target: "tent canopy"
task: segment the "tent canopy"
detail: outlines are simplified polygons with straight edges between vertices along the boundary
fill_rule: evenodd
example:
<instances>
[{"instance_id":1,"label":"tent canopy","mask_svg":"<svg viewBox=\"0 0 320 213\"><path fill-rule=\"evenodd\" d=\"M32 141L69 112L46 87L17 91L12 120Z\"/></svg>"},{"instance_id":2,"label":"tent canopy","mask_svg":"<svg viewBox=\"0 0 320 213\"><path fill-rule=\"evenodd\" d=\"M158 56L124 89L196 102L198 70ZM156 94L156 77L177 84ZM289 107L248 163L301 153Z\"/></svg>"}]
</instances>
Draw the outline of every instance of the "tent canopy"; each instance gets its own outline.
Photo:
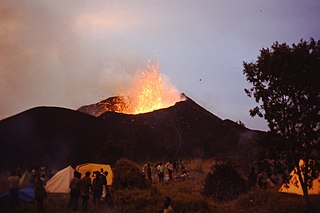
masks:
<instances>
[{"instance_id":1,"label":"tent canopy","mask_svg":"<svg viewBox=\"0 0 320 213\"><path fill-rule=\"evenodd\" d=\"M69 184L74 175L74 169L70 166L67 167L57 172L53 177L49 179L45 187L47 192L52 193L69 193L70 191Z\"/></svg>"},{"instance_id":2,"label":"tent canopy","mask_svg":"<svg viewBox=\"0 0 320 213\"><path fill-rule=\"evenodd\" d=\"M294 168L290 174L290 179L288 185L284 184L283 184L279 190L279 192L288 193L294 194L303 195L303 192L302 187L297 174L296 173L296 168ZM320 175L318 178L314 180L312 184L312 188L308 188L308 193L309 195L313 195L320 194ZM305 165L304 164L303 160L300 160L299 163L300 168L301 168Z\"/></svg>"},{"instance_id":3,"label":"tent canopy","mask_svg":"<svg viewBox=\"0 0 320 213\"><path fill-rule=\"evenodd\" d=\"M30 182L31 177L31 173L27 170L25 170L25 171L21 177L19 181L19 186L22 187L27 186Z\"/></svg>"},{"instance_id":4,"label":"tent canopy","mask_svg":"<svg viewBox=\"0 0 320 213\"><path fill-rule=\"evenodd\" d=\"M34 189L32 185L28 185L20 189L19 190L19 202L33 202L35 197L34 196ZM8 192L3 194L0 197L0 203L9 203L10 201L9 194Z\"/></svg>"},{"instance_id":5,"label":"tent canopy","mask_svg":"<svg viewBox=\"0 0 320 213\"><path fill-rule=\"evenodd\" d=\"M110 165L104 164L89 163L85 163L85 164L78 165L75 170L81 173L81 177L84 177L86 172L89 171L91 179L93 179L94 175L94 172L97 171L101 172L101 169L103 169L103 171L107 171L108 173L107 179L107 183L108 185L112 185L113 178L113 174Z\"/></svg>"}]
</instances>

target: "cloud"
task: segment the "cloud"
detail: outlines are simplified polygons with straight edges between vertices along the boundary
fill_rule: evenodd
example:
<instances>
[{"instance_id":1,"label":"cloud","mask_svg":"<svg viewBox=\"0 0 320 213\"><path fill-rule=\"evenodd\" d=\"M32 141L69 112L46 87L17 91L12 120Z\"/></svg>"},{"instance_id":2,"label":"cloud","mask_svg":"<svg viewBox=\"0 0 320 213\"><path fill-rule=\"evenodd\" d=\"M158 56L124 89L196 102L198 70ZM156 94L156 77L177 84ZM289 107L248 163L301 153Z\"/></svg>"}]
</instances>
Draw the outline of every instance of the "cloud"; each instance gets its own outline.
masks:
<instances>
[{"instance_id":1,"label":"cloud","mask_svg":"<svg viewBox=\"0 0 320 213\"><path fill-rule=\"evenodd\" d=\"M136 70L145 65L145 58L114 42L112 35L123 33L128 26L123 17L118 19L113 15L107 15L102 11L95 11L93 7L80 6L71 2L41 1L15 1L7 0L1 2L0 9L0 50L0 83L1 87L0 92L1 101L0 114L0 119L35 106L46 105L64 106L74 108L117 94L118 90L124 89ZM109 32L109 40L105 39L106 31Z\"/></svg>"}]
</instances>

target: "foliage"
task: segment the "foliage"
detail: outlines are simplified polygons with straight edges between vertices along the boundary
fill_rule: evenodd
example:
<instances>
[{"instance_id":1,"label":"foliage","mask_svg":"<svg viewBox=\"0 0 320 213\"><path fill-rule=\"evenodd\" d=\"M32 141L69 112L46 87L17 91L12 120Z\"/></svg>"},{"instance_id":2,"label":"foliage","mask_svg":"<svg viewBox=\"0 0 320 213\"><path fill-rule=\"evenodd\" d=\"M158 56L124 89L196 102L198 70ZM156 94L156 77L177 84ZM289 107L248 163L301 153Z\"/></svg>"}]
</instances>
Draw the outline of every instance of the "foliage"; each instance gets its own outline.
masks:
<instances>
[{"instance_id":1,"label":"foliage","mask_svg":"<svg viewBox=\"0 0 320 213\"><path fill-rule=\"evenodd\" d=\"M224 161L220 162L217 162L214 166L212 171L208 173L204 183L203 192L204 195L219 200L230 200L235 198L242 193L246 191L246 182L232 165L229 161Z\"/></svg>"},{"instance_id":2,"label":"foliage","mask_svg":"<svg viewBox=\"0 0 320 213\"><path fill-rule=\"evenodd\" d=\"M133 187L140 188L144 188L148 186L149 184L141 170L138 164L135 163L126 159L121 159L117 161L113 170L114 177L113 184L114 189L135 188Z\"/></svg>"},{"instance_id":3,"label":"foliage","mask_svg":"<svg viewBox=\"0 0 320 213\"><path fill-rule=\"evenodd\" d=\"M293 163L287 159L284 154L286 149L286 144L279 135L271 134L273 133L269 132L262 137L258 142L260 148L257 156L257 160L256 165L258 169L258 173L262 173L264 172L268 175L273 174L280 179L274 182L276 183L280 183L280 180L289 180L289 173L294 167Z\"/></svg>"},{"instance_id":4,"label":"foliage","mask_svg":"<svg viewBox=\"0 0 320 213\"><path fill-rule=\"evenodd\" d=\"M244 68L243 72L248 80L253 86L245 91L249 97L254 97L256 101L259 105L250 110L250 115L255 116L264 117L268 122L271 134L276 135L282 147L274 157L280 158L286 162L291 162L297 168L297 172L305 195L308 194L307 187L312 181L317 169L315 162L319 161L319 153L315 152L320 148L320 87L319 81L320 71L320 42L310 38L309 42L302 40L298 44L294 44L290 47L286 43L280 44L277 42L273 44L271 48L264 48L260 51L260 55L255 63L248 63L244 62ZM304 168L300 170L299 163L300 158L306 163Z\"/></svg>"}]
</instances>

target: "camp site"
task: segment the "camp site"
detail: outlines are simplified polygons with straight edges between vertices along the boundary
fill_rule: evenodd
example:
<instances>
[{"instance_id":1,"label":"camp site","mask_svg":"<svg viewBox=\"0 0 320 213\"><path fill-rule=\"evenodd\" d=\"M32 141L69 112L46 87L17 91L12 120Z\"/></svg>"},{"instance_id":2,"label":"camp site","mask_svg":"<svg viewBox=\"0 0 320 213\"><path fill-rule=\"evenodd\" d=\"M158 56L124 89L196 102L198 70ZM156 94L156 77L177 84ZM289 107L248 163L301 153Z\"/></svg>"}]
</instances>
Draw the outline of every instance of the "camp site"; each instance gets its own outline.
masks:
<instances>
[{"instance_id":1,"label":"camp site","mask_svg":"<svg viewBox=\"0 0 320 213\"><path fill-rule=\"evenodd\" d=\"M239 210L245 212L256 212L262 208L267 212L275 211L282 212L286 212L289 208L294 212L301 212L304 208L304 202L302 198L301 187L289 185L286 187L280 183L268 186L264 185L256 185L248 191L238 194L233 199L232 194L225 194L225 200L217 200L203 195L203 183L206 182L207 174L211 172L213 165L217 165L217 160L185 160L184 165L187 170L188 177L184 180L179 177L180 173L179 169L173 173L174 180L170 181L167 177L163 181L159 181L157 173L157 162L151 162L152 172L152 183L150 184L142 170L145 165L144 163L140 164L123 159L122 165L117 165L126 169L130 169L133 175L131 178L136 181L128 188L123 188L124 182L119 182L115 179L117 185L116 188L108 181L109 190L112 195L112 201L108 201L103 205L99 206L92 203L92 198L89 199L88 212L145 212L152 211L159 212L162 207L162 198L165 196L171 196L174 200L173 206L187 212L191 209L196 212L238 212ZM74 212L74 210L67 207L69 200L70 189L69 184L76 170L80 171L83 176L87 170L100 172L101 168L108 172L112 177L117 169L107 164L84 163L73 167L69 165L56 172L46 183L47 196L44 202L46 210L46 212ZM25 171L22 176L19 197L19 205L12 211L8 204L8 193L2 193L0 199L3 212L36 212L36 208L34 194L34 188L29 183L31 176L30 172ZM320 202L319 193L319 180L315 180L314 189L310 190L310 198L315 203ZM128 171L118 171L122 181L126 178L123 173ZM234 177L234 183L230 180L230 184L235 184L239 184L238 177ZM142 175L143 180L140 180L138 174L134 173L134 169ZM238 167L238 171L248 171L248 169ZM237 186L232 185L229 190L236 190ZM81 197L79 203L78 211L81 211ZM80 170L85 165L86 169ZM140 208L139 210L131 210L133 209ZM275 208L274 203L278 203Z\"/></svg>"},{"instance_id":2,"label":"camp site","mask_svg":"<svg viewBox=\"0 0 320 213\"><path fill-rule=\"evenodd\" d=\"M0 0L0 213L31 213L35 212L58 213L76 212L97 213L320 213L320 0L81 0Z\"/></svg>"}]
</instances>

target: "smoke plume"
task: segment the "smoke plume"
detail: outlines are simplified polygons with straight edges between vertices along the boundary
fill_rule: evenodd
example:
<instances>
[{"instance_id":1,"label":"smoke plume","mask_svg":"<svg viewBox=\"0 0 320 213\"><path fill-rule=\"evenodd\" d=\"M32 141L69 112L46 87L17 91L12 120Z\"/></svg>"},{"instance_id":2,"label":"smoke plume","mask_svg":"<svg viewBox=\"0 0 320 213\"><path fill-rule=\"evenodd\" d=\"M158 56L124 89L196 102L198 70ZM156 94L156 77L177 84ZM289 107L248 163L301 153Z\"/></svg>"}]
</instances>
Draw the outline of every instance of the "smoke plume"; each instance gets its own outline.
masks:
<instances>
[{"instance_id":1,"label":"smoke plume","mask_svg":"<svg viewBox=\"0 0 320 213\"><path fill-rule=\"evenodd\" d=\"M0 96L1 100L0 111L0 119L7 117L32 107L44 105L62 106L75 109L82 105L95 102L112 95L116 95L130 85L130 80L136 71L146 65L146 58L129 49L117 39L117 34L129 32L133 24L123 19L114 17L115 12L110 5L96 5L90 8L89 2L59 1L34 1L2 0L0 6Z\"/></svg>"}]
</instances>

